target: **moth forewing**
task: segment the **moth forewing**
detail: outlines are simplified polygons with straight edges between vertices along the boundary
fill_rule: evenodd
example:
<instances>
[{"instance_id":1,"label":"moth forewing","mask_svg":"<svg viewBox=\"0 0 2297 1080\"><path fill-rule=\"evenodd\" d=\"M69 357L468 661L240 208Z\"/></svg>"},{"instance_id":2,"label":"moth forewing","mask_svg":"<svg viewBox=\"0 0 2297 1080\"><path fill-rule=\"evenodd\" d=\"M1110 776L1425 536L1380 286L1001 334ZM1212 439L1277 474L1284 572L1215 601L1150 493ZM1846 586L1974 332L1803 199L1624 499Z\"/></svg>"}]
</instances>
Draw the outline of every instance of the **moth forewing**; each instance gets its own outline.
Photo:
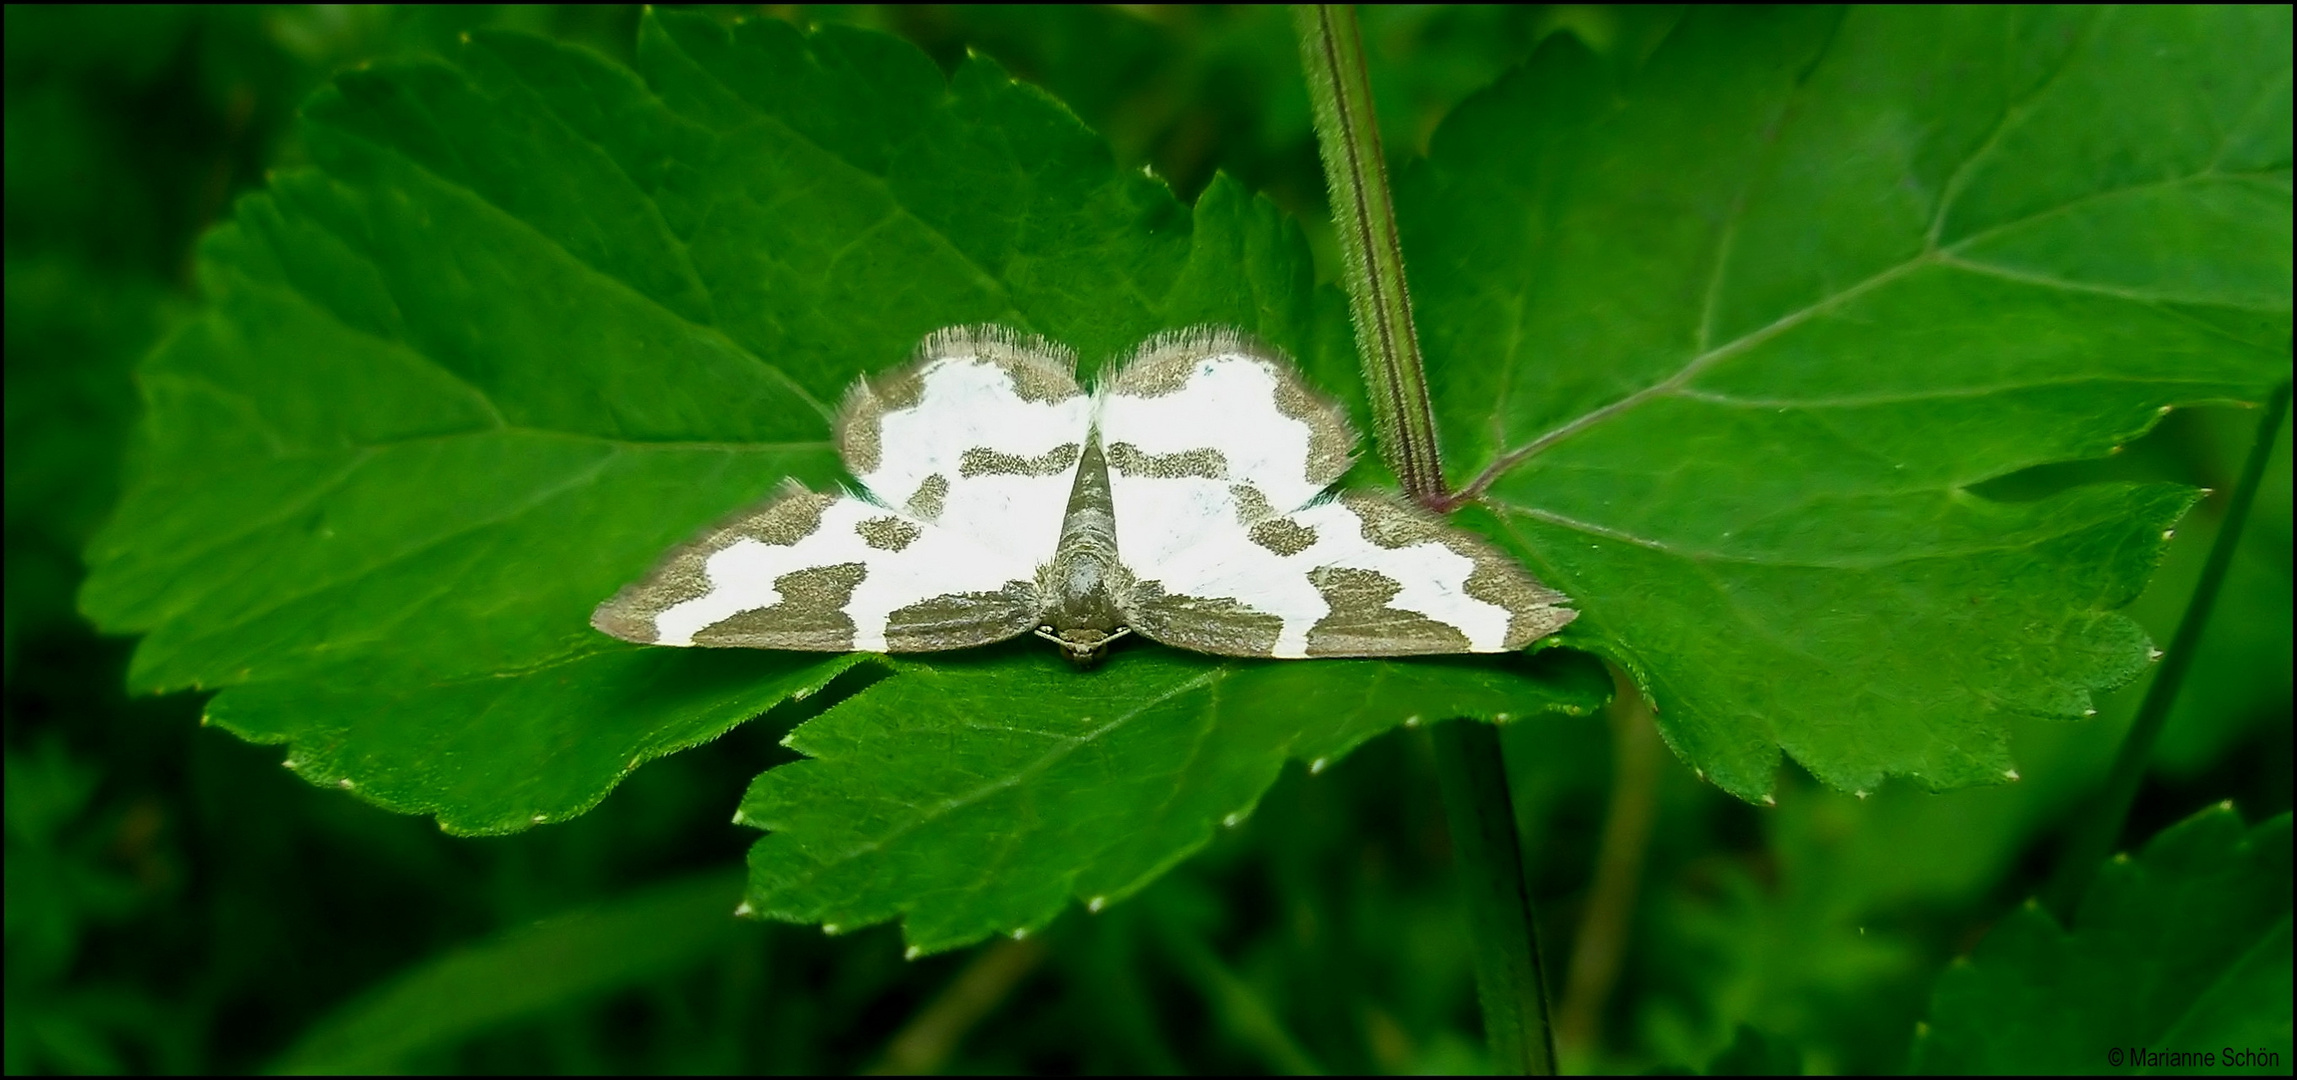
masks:
<instances>
[{"instance_id":1,"label":"moth forewing","mask_svg":"<svg viewBox=\"0 0 2297 1080\"><path fill-rule=\"evenodd\" d=\"M1215 542L1262 515L1300 508L1340 478L1350 465L1357 438L1342 409L1310 388L1280 353L1228 330L1200 329L1159 335L1142 346L1100 390L1098 430L1108 457L1120 552L1135 569L1157 565L1200 543Z\"/></svg>"},{"instance_id":2,"label":"moth forewing","mask_svg":"<svg viewBox=\"0 0 2297 1080\"><path fill-rule=\"evenodd\" d=\"M1074 379L1075 354L1053 343L994 327L957 327L928 336L911 365L886 375L858 380L840 410L837 426L839 450L852 474L879 501L988 545L1035 557L1032 568L1050 558L1058 535L1076 462L1091 423L1092 401Z\"/></svg>"}]
</instances>

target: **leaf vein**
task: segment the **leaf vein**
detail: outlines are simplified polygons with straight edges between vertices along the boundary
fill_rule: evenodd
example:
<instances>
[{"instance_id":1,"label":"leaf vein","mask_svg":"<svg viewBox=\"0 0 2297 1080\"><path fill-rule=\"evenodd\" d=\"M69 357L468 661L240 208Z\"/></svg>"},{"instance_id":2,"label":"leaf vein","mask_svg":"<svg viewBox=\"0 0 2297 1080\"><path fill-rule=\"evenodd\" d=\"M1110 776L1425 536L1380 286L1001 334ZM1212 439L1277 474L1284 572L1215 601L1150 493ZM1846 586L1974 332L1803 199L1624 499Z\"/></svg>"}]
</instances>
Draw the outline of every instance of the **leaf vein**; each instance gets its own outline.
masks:
<instances>
[{"instance_id":1,"label":"leaf vein","mask_svg":"<svg viewBox=\"0 0 2297 1080\"><path fill-rule=\"evenodd\" d=\"M226 634L295 603L338 587L383 568L395 565L477 531L514 520L544 504L595 479L615 458L608 454L559 482L538 490L500 513L476 519L460 527L444 531L411 547L390 554L349 574L306 583L301 587L280 590L269 595L267 600L232 618L203 628L202 633L188 640L201 640Z\"/></svg>"},{"instance_id":2,"label":"leaf vein","mask_svg":"<svg viewBox=\"0 0 2297 1080\"><path fill-rule=\"evenodd\" d=\"M814 865L785 883L785 889L808 884L835 866L878 851L919 828L1041 774L1081 748L1125 726L1163 703L1197 688L1226 678L1231 669L1219 666L1141 702L1104 725L1082 735L1069 744L1051 750L1004 777L992 781L969 792L931 805L914 807L916 816L887 832L831 856L816 856Z\"/></svg>"},{"instance_id":3,"label":"leaf vein","mask_svg":"<svg viewBox=\"0 0 2297 1080\"><path fill-rule=\"evenodd\" d=\"M1952 254L1938 255L1939 264L1958 270L2061 291L2106 296L2152 307L2162 304L2181 302L2178 298L2154 292L2104 284L2073 281L1963 258ZM2277 306L2252 307L2245 304L2225 302L2218 305L2238 310L2264 311L2276 313L2291 310L2287 305Z\"/></svg>"},{"instance_id":4,"label":"leaf vein","mask_svg":"<svg viewBox=\"0 0 2297 1080\"><path fill-rule=\"evenodd\" d=\"M338 133L350 140L364 143L379 153L394 157L410 168L428 177L443 187L458 191L562 254L570 264L638 300L698 334L713 339L732 352L760 366L826 420L833 416L833 411L778 365L766 360L730 338L721 328L694 320L660 302L632 284L585 259L534 223L517 215L477 189L444 176L396 146L380 143L354 132L338 128ZM442 361L405 342L415 352L452 373ZM351 238L338 234L339 238L356 247Z\"/></svg>"},{"instance_id":5,"label":"leaf vein","mask_svg":"<svg viewBox=\"0 0 2297 1080\"><path fill-rule=\"evenodd\" d=\"M1930 249L1938 248L1945 220L1964 190L1970 170L1996 148L2005 133L2024 121L2036 101L2051 90L2065 74L2075 66L2078 58L2093 42L2105 18L2102 11L2084 30L2084 40L2069 48L2060 64L2023 96L2005 104L1987 135L1954 169L1940 195L1939 204L1925 236L1925 246ZM2005 50L2013 47L2005 41Z\"/></svg>"},{"instance_id":6,"label":"leaf vein","mask_svg":"<svg viewBox=\"0 0 2297 1080\"><path fill-rule=\"evenodd\" d=\"M1946 387L1903 393L1815 398L1752 398L1690 388L1677 389L1673 396L1735 408L1758 409L1819 409L1852 408L1915 403L1957 398L1979 398L2012 391L2097 384L2222 386L2223 379L2155 377L2148 378L2101 374L1971 386Z\"/></svg>"}]
</instances>

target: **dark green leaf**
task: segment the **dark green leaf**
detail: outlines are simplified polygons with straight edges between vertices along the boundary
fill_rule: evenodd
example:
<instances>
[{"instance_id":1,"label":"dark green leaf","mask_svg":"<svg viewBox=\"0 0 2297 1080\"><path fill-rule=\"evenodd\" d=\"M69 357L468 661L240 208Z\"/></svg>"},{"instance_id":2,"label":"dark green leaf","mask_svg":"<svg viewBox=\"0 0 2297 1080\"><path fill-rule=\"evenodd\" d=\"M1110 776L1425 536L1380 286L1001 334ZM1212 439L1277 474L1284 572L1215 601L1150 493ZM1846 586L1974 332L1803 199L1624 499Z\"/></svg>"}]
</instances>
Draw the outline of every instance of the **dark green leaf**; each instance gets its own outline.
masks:
<instances>
[{"instance_id":1,"label":"dark green leaf","mask_svg":"<svg viewBox=\"0 0 2297 1080\"><path fill-rule=\"evenodd\" d=\"M1218 824L1240 825L1289 757L1317 770L1369 737L1399 725L1463 715L1502 720L1540 710L1584 711L1600 704L1609 689L1605 672L1585 654L1555 651L1507 664L1460 660L1279 662L1221 661L1168 650L1134 650L1089 674L1078 674L1042 649L925 664L899 663L898 673L793 731L786 744L812 758L764 773L744 799L740 820L773 831L753 848L750 905L763 915L844 929L902 916L906 939L918 953L954 947L1000 932L1021 935L1044 926L1074 897L1094 909L1130 894L1205 844Z\"/></svg>"},{"instance_id":2,"label":"dark green leaf","mask_svg":"<svg viewBox=\"0 0 2297 1080\"><path fill-rule=\"evenodd\" d=\"M911 47L879 35L665 15L644 25L636 75L580 50L511 35L477 35L450 64L412 61L347 73L306 107L309 169L280 176L203 245L202 276L213 307L146 362L142 464L112 525L92 544L84 608L109 630L143 633L130 680L140 689L221 688L210 718L249 739L292 742L291 767L458 831L497 832L580 813L642 760L706 740L773 704L820 688L852 658L672 652L623 646L589 629L588 610L694 528L766 494L782 476L831 480L826 410L857 373L897 363L932 328L991 319L1050 334L1098 358L1169 326L1217 319L1265 334L1317 364L1324 355L1304 250L1271 209L1217 183L1191 212L1152 179L1112 168L1106 149L1058 106L977 62L950 83Z\"/></svg>"},{"instance_id":3,"label":"dark green leaf","mask_svg":"<svg viewBox=\"0 0 2297 1080\"><path fill-rule=\"evenodd\" d=\"M2140 1071L2131 1048L2161 1052L2264 1052L2270 1060L2207 1062L2208 1071L2245 1063L2244 1071L2287 1073L2291 1059L2291 819L2286 813L2246 831L2232 807L2219 805L2157 836L2138 857L2118 856L2104 866L2067 931L2031 902L1994 929L1968 960L1949 970L1938 983L1929 1024L1916 1043L1917 1072L2040 1073ZM2196 1060L2173 1072L2206 1067Z\"/></svg>"},{"instance_id":4,"label":"dark green leaf","mask_svg":"<svg viewBox=\"0 0 2297 1080\"><path fill-rule=\"evenodd\" d=\"M1936 789L2010 776L2004 714L2083 716L2094 690L2127 681L2145 666L2146 638L2117 608L2137 593L2191 492L2166 485L2091 485L2023 504L1975 497L1969 486L2039 462L2105 455L2179 403L2257 400L2288 373L2290 290L2290 18L2285 8L1696 11L1624 81L1559 35L1521 72L1455 113L1397 195L1454 476L1481 475L1520 552L1586 611L1568 636L1623 660L1657 702L1668 741L1695 767L1742 798L1768 792L1781 748L1832 786L1864 791L1897 774Z\"/></svg>"}]
</instances>

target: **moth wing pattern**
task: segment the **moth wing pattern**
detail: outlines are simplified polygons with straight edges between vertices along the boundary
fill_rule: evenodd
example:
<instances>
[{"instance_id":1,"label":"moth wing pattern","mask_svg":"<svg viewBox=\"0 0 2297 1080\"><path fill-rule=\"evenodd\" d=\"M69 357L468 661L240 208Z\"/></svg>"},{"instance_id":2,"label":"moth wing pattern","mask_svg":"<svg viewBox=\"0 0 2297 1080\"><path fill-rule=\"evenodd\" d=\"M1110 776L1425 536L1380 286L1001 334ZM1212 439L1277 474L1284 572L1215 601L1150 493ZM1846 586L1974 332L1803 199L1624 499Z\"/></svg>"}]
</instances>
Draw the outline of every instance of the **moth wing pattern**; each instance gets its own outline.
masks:
<instances>
[{"instance_id":1,"label":"moth wing pattern","mask_svg":"<svg viewBox=\"0 0 2297 1080\"><path fill-rule=\"evenodd\" d=\"M1035 566L1004 548L989 547L852 494L820 494L792 484L763 505L738 514L668 553L650 573L595 609L592 624L609 635L638 643L833 651L925 651L985 644L1022 634L1034 626L1039 606L1033 581Z\"/></svg>"},{"instance_id":2,"label":"moth wing pattern","mask_svg":"<svg viewBox=\"0 0 2297 1080\"><path fill-rule=\"evenodd\" d=\"M1137 582L1124 599L1135 632L1176 647L1229 655L1301 658L1513 651L1557 631L1576 617L1565 596L1533 580L1515 561L1485 542L1386 492L1350 491L1285 514L1268 514L1241 531L1197 545L1158 568L1157 580Z\"/></svg>"},{"instance_id":3,"label":"moth wing pattern","mask_svg":"<svg viewBox=\"0 0 2297 1080\"><path fill-rule=\"evenodd\" d=\"M1342 409L1315 392L1281 354L1228 329L1194 329L1152 337L1090 396L1077 383L1072 352L998 327L954 327L928 336L908 366L855 384L836 418L837 448L862 490L824 494L793 485L669 552L650 573L595 609L594 627L639 643L812 650L927 651L982 645L1029 632L1058 607L1042 572L1056 561L1086 445L1099 438L1119 564L1099 588L1135 632L1172 646L1239 657L1377 656L1514 650L1564 627L1577 613L1492 546L1387 493L1327 493L1350 465L1357 438Z\"/></svg>"},{"instance_id":4,"label":"moth wing pattern","mask_svg":"<svg viewBox=\"0 0 2297 1080\"><path fill-rule=\"evenodd\" d=\"M924 339L913 362L897 371L858 380L844 401L836 425L838 447L849 472L879 501L917 520L951 530L981 546L1014 552L1034 566L1049 560L1056 546L1075 471L1092 419L1092 401L1075 379L1075 354L1055 343L992 326L946 328Z\"/></svg>"},{"instance_id":5,"label":"moth wing pattern","mask_svg":"<svg viewBox=\"0 0 2297 1080\"><path fill-rule=\"evenodd\" d=\"M1126 565L1145 578L1155 578L1162 564L1197 546L1234 536L1258 518L1303 507L1347 472L1358 440L1342 409L1309 386L1289 361L1271 348L1230 330L1200 327L1151 337L1101 388L1097 419L1116 509L1117 549Z\"/></svg>"}]
</instances>

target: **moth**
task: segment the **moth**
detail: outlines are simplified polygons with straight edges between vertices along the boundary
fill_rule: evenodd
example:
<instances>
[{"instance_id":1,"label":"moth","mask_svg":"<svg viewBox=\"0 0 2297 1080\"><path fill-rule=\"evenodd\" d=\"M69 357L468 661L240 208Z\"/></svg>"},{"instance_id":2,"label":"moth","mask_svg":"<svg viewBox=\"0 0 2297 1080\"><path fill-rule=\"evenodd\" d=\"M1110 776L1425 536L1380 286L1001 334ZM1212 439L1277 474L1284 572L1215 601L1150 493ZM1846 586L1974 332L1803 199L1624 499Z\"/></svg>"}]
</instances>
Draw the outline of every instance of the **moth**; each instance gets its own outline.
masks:
<instances>
[{"instance_id":1,"label":"moth","mask_svg":"<svg viewBox=\"0 0 2297 1080\"><path fill-rule=\"evenodd\" d=\"M1088 665L1126 634L1209 654L1288 658L1512 651L1556 631L1576 617L1567 600L1485 543L1388 493L1330 490L1351 464L1357 439L1341 408L1312 389L1282 354L1231 330L1200 328L1155 336L1089 393L1079 383L1071 350L997 327L953 327L928 336L909 366L853 385L836 419L836 445L859 488L827 495L794 485L669 552L651 572L598 607L591 623L606 634L642 644L900 652L957 649L1034 633Z\"/></svg>"}]
</instances>

